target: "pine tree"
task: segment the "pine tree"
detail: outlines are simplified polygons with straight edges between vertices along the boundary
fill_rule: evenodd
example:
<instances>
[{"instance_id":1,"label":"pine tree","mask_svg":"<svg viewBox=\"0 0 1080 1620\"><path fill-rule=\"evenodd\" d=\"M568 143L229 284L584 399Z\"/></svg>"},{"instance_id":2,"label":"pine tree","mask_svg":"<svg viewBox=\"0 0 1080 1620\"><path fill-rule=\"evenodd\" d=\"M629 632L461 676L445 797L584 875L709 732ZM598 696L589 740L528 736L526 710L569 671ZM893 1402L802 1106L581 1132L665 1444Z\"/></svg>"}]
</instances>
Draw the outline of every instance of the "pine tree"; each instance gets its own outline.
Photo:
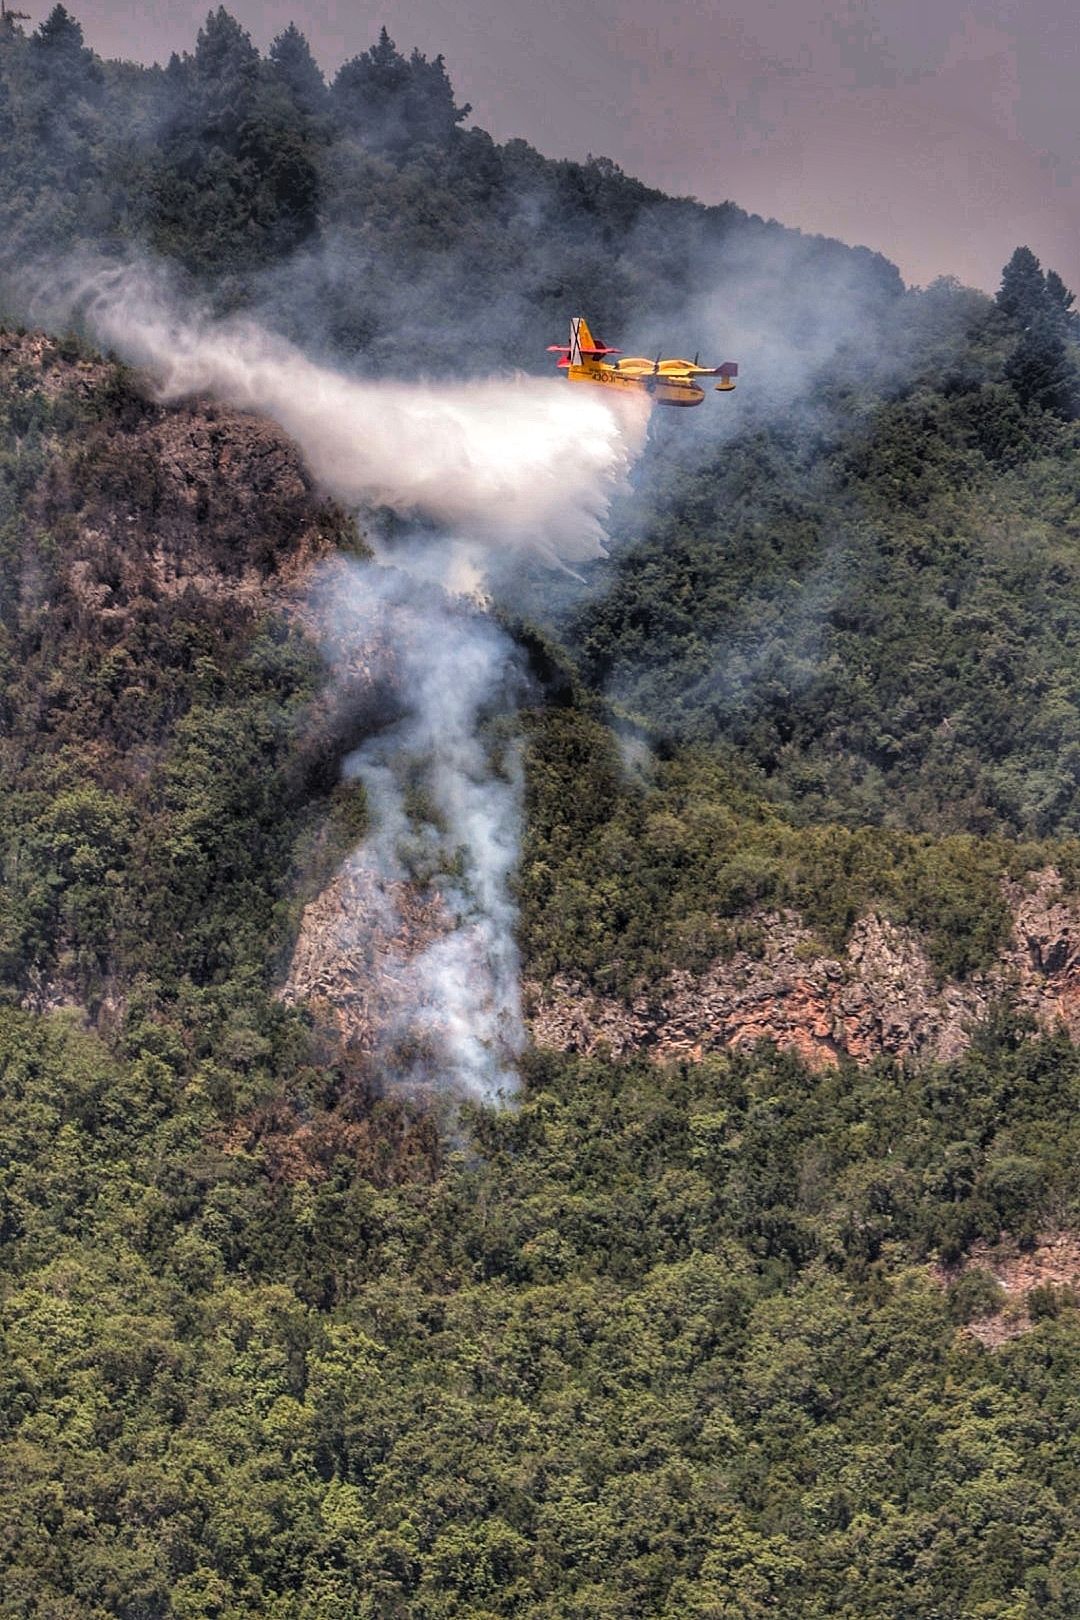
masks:
<instances>
[{"instance_id":1,"label":"pine tree","mask_svg":"<svg viewBox=\"0 0 1080 1620\"><path fill-rule=\"evenodd\" d=\"M296 27L294 23L290 23L287 29L277 36L271 45L268 58L271 78L283 86L295 105L309 117L322 112L326 104L328 92L322 73L311 52L307 39Z\"/></svg>"},{"instance_id":2,"label":"pine tree","mask_svg":"<svg viewBox=\"0 0 1080 1620\"><path fill-rule=\"evenodd\" d=\"M408 65L383 26L377 45L343 64L333 82L332 95L338 116L346 127L376 145L390 144L397 136L398 110L403 99L408 80Z\"/></svg>"},{"instance_id":3,"label":"pine tree","mask_svg":"<svg viewBox=\"0 0 1080 1620\"><path fill-rule=\"evenodd\" d=\"M1005 367L1005 375L1024 406L1041 408L1071 421L1080 411L1080 379L1068 339L1073 335L1076 318L1070 311L1075 298L1055 271L1042 272L1039 260L1028 247L1018 246L1004 270L996 302L999 308L1019 330L1016 345Z\"/></svg>"},{"instance_id":4,"label":"pine tree","mask_svg":"<svg viewBox=\"0 0 1080 1620\"><path fill-rule=\"evenodd\" d=\"M232 16L219 6L216 12L211 12L199 33L191 67L194 112L204 137L229 140L249 113L260 75L260 57L248 34Z\"/></svg>"},{"instance_id":5,"label":"pine tree","mask_svg":"<svg viewBox=\"0 0 1080 1620\"><path fill-rule=\"evenodd\" d=\"M100 94L103 78L101 68L93 54L85 45L81 26L62 4L58 4L31 37L30 44L42 73L42 82L55 111L64 111L62 103L71 98L94 99Z\"/></svg>"},{"instance_id":6,"label":"pine tree","mask_svg":"<svg viewBox=\"0 0 1080 1620\"><path fill-rule=\"evenodd\" d=\"M1046 290L1051 307L1060 313L1065 332L1075 340L1080 323L1080 319L1073 307L1075 296L1066 286L1056 271L1049 269L1046 273Z\"/></svg>"},{"instance_id":7,"label":"pine tree","mask_svg":"<svg viewBox=\"0 0 1080 1620\"><path fill-rule=\"evenodd\" d=\"M446 72L444 58L440 53L430 62L414 48L410 61L410 107L415 140L442 145L449 140L454 130L471 112L470 104L458 109L455 103L453 89Z\"/></svg>"},{"instance_id":8,"label":"pine tree","mask_svg":"<svg viewBox=\"0 0 1080 1620\"><path fill-rule=\"evenodd\" d=\"M36 49L60 55L76 56L85 50L84 38L81 26L62 4L57 4L32 37L32 43Z\"/></svg>"},{"instance_id":9,"label":"pine tree","mask_svg":"<svg viewBox=\"0 0 1080 1620\"><path fill-rule=\"evenodd\" d=\"M1036 406L1069 420L1076 417L1080 403L1077 372L1062 334L1060 319L1050 310L1036 312L1025 326L1005 367L1005 374L1024 406Z\"/></svg>"},{"instance_id":10,"label":"pine tree","mask_svg":"<svg viewBox=\"0 0 1080 1620\"><path fill-rule=\"evenodd\" d=\"M343 65L332 86L333 103L341 123L371 146L383 150L402 150L417 144L445 145L456 126L470 114L469 106L457 107L441 54L430 61L415 49L409 59L404 58L383 26L377 45Z\"/></svg>"},{"instance_id":11,"label":"pine tree","mask_svg":"<svg viewBox=\"0 0 1080 1620\"><path fill-rule=\"evenodd\" d=\"M1046 307L1047 300L1046 281L1037 256L1027 246L1018 246L1003 271L1001 284L996 300L998 308L1006 315L1023 324Z\"/></svg>"}]
</instances>

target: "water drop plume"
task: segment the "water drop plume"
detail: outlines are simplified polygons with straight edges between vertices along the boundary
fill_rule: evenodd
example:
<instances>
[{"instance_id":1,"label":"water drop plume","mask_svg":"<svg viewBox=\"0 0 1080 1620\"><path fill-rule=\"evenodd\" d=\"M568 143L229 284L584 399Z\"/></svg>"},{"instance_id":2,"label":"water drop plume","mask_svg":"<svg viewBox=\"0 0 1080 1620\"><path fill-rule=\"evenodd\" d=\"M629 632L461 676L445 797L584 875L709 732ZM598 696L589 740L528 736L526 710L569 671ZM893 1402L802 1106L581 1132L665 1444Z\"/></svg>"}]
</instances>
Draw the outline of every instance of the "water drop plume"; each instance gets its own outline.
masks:
<instances>
[{"instance_id":1,"label":"water drop plume","mask_svg":"<svg viewBox=\"0 0 1080 1620\"><path fill-rule=\"evenodd\" d=\"M85 271L66 294L98 341L151 374L162 400L205 395L276 419L297 444L321 486L351 505L422 517L448 533L486 548L536 553L551 562L577 563L602 554L605 519L612 496L643 444L648 418L647 400L614 401L589 389L574 389L561 380L516 374L454 381L370 379L317 363L251 318L217 319L196 304L172 296L162 272L124 265ZM403 368L420 364L423 358L402 352Z\"/></svg>"},{"instance_id":2,"label":"water drop plume","mask_svg":"<svg viewBox=\"0 0 1080 1620\"><path fill-rule=\"evenodd\" d=\"M274 418L296 442L319 486L353 508L417 519L407 545L378 544L375 563L336 563L314 584L313 600L331 658L343 673L361 666L396 690L394 714L345 764L365 784L372 828L337 880L350 899L337 956L366 965L355 998L377 1010L369 1042L388 1080L444 1088L487 1102L509 1097L524 1040L512 887L523 823L522 767L511 718L524 683L517 649L475 601L494 566L503 582L517 559L568 568L602 553L609 502L645 439L648 401L616 402L557 380L512 375L450 382L369 379L316 362L252 319L221 318L173 295L162 272L114 265L69 271L62 298L100 342L148 374L161 401L203 396Z\"/></svg>"}]
</instances>

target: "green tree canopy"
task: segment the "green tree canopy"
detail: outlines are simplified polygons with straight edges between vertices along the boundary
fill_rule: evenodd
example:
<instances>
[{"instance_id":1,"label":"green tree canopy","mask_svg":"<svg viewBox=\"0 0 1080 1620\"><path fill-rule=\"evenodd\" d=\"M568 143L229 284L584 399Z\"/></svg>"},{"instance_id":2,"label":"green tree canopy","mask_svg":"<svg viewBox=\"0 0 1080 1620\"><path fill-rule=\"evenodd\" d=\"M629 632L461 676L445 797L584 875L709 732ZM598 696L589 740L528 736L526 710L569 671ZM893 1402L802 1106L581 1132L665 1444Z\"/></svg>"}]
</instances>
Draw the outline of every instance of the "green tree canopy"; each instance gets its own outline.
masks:
<instances>
[{"instance_id":1,"label":"green tree canopy","mask_svg":"<svg viewBox=\"0 0 1080 1620\"><path fill-rule=\"evenodd\" d=\"M32 44L34 48L42 51L73 56L79 55L85 49L83 32L81 26L62 4L57 4L32 37Z\"/></svg>"},{"instance_id":2,"label":"green tree canopy","mask_svg":"<svg viewBox=\"0 0 1080 1620\"><path fill-rule=\"evenodd\" d=\"M234 138L241 123L249 114L260 76L260 57L248 34L232 16L222 6L210 13L198 35L195 52L191 60L190 84L194 102L192 114L204 139L224 138L228 141Z\"/></svg>"},{"instance_id":3,"label":"green tree canopy","mask_svg":"<svg viewBox=\"0 0 1080 1620\"><path fill-rule=\"evenodd\" d=\"M268 60L271 79L282 85L296 106L308 116L314 116L324 109L327 99L327 88L321 71L312 54L307 39L291 22L287 28L275 38L270 48Z\"/></svg>"},{"instance_id":4,"label":"green tree canopy","mask_svg":"<svg viewBox=\"0 0 1080 1620\"><path fill-rule=\"evenodd\" d=\"M421 144L445 145L456 127L470 114L470 106L457 107L441 54L430 61L415 48L408 59L399 51L384 26L376 45L342 65L331 87L335 108L343 124L372 147L394 151Z\"/></svg>"},{"instance_id":5,"label":"green tree canopy","mask_svg":"<svg viewBox=\"0 0 1080 1620\"><path fill-rule=\"evenodd\" d=\"M1037 257L1027 246L1018 247L1003 271L1002 282L996 300L998 308L1020 329L1014 351L1004 370L1025 409L1035 406L1070 421L1080 412L1080 380L1073 346L1068 340L1072 337L1076 319L1071 313L1074 296L1055 271L1043 272Z\"/></svg>"},{"instance_id":6,"label":"green tree canopy","mask_svg":"<svg viewBox=\"0 0 1080 1620\"><path fill-rule=\"evenodd\" d=\"M1001 285L996 297L997 306L1008 316L1022 323L1047 307L1046 280L1038 258L1027 246L1018 246L1003 270Z\"/></svg>"}]
</instances>

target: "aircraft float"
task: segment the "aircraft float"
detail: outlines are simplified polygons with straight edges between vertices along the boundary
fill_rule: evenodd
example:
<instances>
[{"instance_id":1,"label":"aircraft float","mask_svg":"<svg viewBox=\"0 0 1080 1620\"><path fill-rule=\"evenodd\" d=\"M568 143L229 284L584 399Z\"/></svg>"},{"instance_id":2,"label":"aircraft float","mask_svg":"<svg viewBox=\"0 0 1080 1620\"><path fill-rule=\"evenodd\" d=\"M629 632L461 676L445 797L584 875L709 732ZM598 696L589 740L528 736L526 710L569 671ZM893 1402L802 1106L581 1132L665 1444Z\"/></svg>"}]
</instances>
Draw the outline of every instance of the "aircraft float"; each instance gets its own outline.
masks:
<instances>
[{"instance_id":1,"label":"aircraft float","mask_svg":"<svg viewBox=\"0 0 1080 1620\"><path fill-rule=\"evenodd\" d=\"M624 357L608 360L607 356L621 356L621 351L595 340L584 317L573 317L570 323L570 341L568 346L550 345L548 351L562 356L557 365L566 370L569 381L591 383L626 392L646 394L656 405L697 406L706 395L695 379L702 376L718 376L717 391L732 391L739 368L736 363L728 361L714 367L699 366L697 355L694 360L635 357Z\"/></svg>"}]
</instances>

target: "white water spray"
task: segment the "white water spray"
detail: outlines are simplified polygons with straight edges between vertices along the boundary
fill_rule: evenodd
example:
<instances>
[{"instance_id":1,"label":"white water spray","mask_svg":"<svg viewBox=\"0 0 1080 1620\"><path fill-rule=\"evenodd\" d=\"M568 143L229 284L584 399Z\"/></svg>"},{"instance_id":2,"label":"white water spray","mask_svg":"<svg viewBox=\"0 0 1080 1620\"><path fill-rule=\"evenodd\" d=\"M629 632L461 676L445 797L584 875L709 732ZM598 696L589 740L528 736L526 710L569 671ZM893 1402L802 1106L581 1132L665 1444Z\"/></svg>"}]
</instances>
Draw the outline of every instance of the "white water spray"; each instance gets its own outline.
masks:
<instances>
[{"instance_id":1,"label":"white water spray","mask_svg":"<svg viewBox=\"0 0 1080 1620\"><path fill-rule=\"evenodd\" d=\"M152 274L127 268L98 271L79 282L75 300L99 341L152 374L162 399L173 400L200 394L274 418L295 441L317 481L344 503L371 508L386 507L403 516L421 515L458 539L498 550L525 550L562 563L580 562L602 554L605 521L611 497L643 444L649 413L647 400L613 401L588 389L572 389L562 379L514 376L443 382L403 382L350 376L312 362L287 342L247 319L212 320L193 307L179 308ZM403 367L423 358L402 354Z\"/></svg>"}]
</instances>

